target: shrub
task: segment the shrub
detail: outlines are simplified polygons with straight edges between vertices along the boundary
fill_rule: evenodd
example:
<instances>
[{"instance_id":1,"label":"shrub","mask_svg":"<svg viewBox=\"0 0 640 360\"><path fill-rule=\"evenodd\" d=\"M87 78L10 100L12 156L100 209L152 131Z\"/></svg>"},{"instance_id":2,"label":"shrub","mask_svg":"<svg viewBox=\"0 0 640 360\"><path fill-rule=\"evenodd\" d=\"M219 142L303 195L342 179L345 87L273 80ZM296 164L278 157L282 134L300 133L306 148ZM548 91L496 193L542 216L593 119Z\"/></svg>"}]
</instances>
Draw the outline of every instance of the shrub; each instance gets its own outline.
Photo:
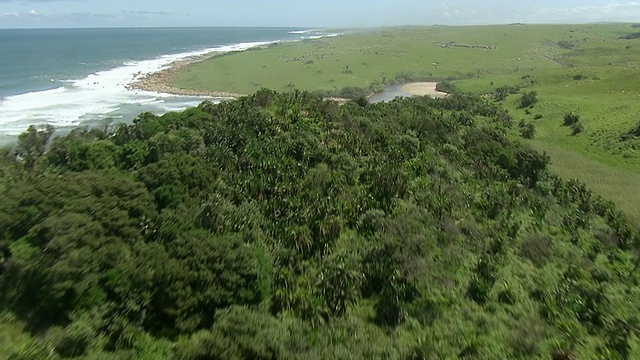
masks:
<instances>
[{"instance_id":1,"label":"shrub","mask_svg":"<svg viewBox=\"0 0 640 360\"><path fill-rule=\"evenodd\" d=\"M495 89L494 91L493 98L497 101L501 101L505 99L510 94L517 94L520 89L518 86L499 86L501 87Z\"/></svg>"},{"instance_id":2,"label":"shrub","mask_svg":"<svg viewBox=\"0 0 640 360\"><path fill-rule=\"evenodd\" d=\"M571 124L572 134L573 136L577 135L583 132L584 130L584 128L581 122L579 121L577 121L577 122L572 125Z\"/></svg>"},{"instance_id":3,"label":"shrub","mask_svg":"<svg viewBox=\"0 0 640 360\"><path fill-rule=\"evenodd\" d=\"M382 83L378 82L374 82L369 86L369 90L374 93L379 93L384 91L385 89L385 85Z\"/></svg>"},{"instance_id":4,"label":"shrub","mask_svg":"<svg viewBox=\"0 0 640 360\"><path fill-rule=\"evenodd\" d=\"M343 74L353 74L353 70L349 68L348 64L342 71Z\"/></svg>"},{"instance_id":5,"label":"shrub","mask_svg":"<svg viewBox=\"0 0 640 360\"><path fill-rule=\"evenodd\" d=\"M350 99L356 99L361 97L365 97L369 95L369 93L367 89L356 87L345 87L340 91L339 96L343 98Z\"/></svg>"},{"instance_id":6,"label":"shrub","mask_svg":"<svg viewBox=\"0 0 640 360\"><path fill-rule=\"evenodd\" d=\"M540 355L541 351L540 344L544 342L545 338L545 332L544 325L538 318L529 318L524 321L520 321L516 323L509 339L508 344L515 359L516 358L532 358Z\"/></svg>"},{"instance_id":7,"label":"shrub","mask_svg":"<svg viewBox=\"0 0 640 360\"><path fill-rule=\"evenodd\" d=\"M538 93L534 91L530 91L530 92L523 94L521 98L520 99L520 103L519 107L522 108L527 108L531 107L536 103L538 102L537 94Z\"/></svg>"},{"instance_id":8,"label":"shrub","mask_svg":"<svg viewBox=\"0 0 640 360\"><path fill-rule=\"evenodd\" d=\"M576 114L572 112L565 114L564 117L563 126L571 126L580 121L579 115Z\"/></svg>"},{"instance_id":9,"label":"shrub","mask_svg":"<svg viewBox=\"0 0 640 360\"><path fill-rule=\"evenodd\" d=\"M444 92L450 94L455 92L455 86L452 82L448 81L441 81L443 82L438 82L436 85L436 91Z\"/></svg>"},{"instance_id":10,"label":"shrub","mask_svg":"<svg viewBox=\"0 0 640 360\"><path fill-rule=\"evenodd\" d=\"M563 49L570 50L574 48L574 44L568 41L562 40L557 43L558 46Z\"/></svg>"},{"instance_id":11,"label":"shrub","mask_svg":"<svg viewBox=\"0 0 640 360\"><path fill-rule=\"evenodd\" d=\"M242 307L233 306L217 312L215 324L211 330L196 332L188 338L183 338L178 341L174 349L173 358L182 360L201 359L238 359L242 358L255 359L274 359L282 357L284 350L282 346L288 335L286 329L274 318L269 315Z\"/></svg>"},{"instance_id":12,"label":"shrub","mask_svg":"<svg viewBox=\"0 0 640 360\"><path fill-rule=\"evenodd\" d=\"M535 115L534 116L534 120L538 120L544 117L543 116L542 114L537 114Z\"/></svg>"},{"instance_id":13,"label":"shrub","mask_svg":"<svg viewBox=\"0 0 640 360\"><path fill-rule=\"evenodd\" d=\"M90 344L95 336L90 329L84 324L73 324L65 328L55 328L51 329L48 338L51 346L55 351L59 355L63 358L71 358L80 356L85 354Z\"/></svg>"},{"instance_id":14,"label":"shrub","mask_svg":"<svg viewBox=\"0 0 640 360\"><path fill-rule=\"evenodd\" d=\"M621 138L623 141L638 137L640 137L640 122L638 122L638 124L632 129L626 133L622 134L621 137Z\"/></svg>"},{"instance_id":15,"label":"shrub","mask_svg":"<svg viewBox=\"0 0 640 360\"><path fill-rule=\"evenodd\" d=\"M545 235L538 233L529 235L525 238L520 247L520 252L522 256L530 260L535 265L539 267L545 264L552 253L553 249L553 243Z\"/></svg>"},{"instance_id":16,"label":"shrub","mask_svg":"<svg viewBox=\"0 0 640 360\"><path fill-rule=\"evenodd\" d=\"M363 96L361 96L353 100L354 101L360 106L363 107L367 107L365 106L369 105L369 101L367 97Z\"/></svg>"},{"instance_id":17,"label":"shrub","mask_svg":"<svg viewBox=\"0 0 640 360\"><path fill-rule=\"evenodd\" d=\"M522 120L519 124L520 132L521 136L526 139L533 139L536 129L535 130L535 125L533 123Z\"/></svg>"},{"instance_id":18,"label":"shrub","mask_svg":"<svg viewBox=\"0 0 640 360\"><path fill-rule=\"evenodd\" d=\"M640 38L640 32L636 32L621 36L617 39L627 40L636 39L636 38Z\"/></svg>"}]
</instances>

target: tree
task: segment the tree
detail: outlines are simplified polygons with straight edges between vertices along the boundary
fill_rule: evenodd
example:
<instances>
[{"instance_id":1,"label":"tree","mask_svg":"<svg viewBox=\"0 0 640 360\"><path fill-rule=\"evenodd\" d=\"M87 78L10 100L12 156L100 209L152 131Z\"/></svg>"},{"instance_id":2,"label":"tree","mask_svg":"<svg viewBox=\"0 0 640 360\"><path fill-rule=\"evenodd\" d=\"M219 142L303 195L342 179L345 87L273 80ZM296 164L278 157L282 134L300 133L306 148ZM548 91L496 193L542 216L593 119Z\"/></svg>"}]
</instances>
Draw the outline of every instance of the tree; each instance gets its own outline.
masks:
<instances>
[{"instance_id":1,"label":"tree","mask_svg":"<svg viewBox=\"0 0 640 360\"><path fill-rule=\"evenodd\" d=\"M254 304L261 300L258 283L258 266L255 255L250 247L244 244L239 236L231 234L217 236L207 231L198 230L181 232L175 239L166 244L169 260L166 266L165 278L159 285L158 297L152 300L155 311L167 314L174 322L176 329L182 332L191 332L211 325L217 310L233 304L245 305Z\"/></svg>"},{"instance_id":2,"label":"tree","mask_svg":"<svg viewBox=\"0 0 640 360\"><path fill-rule=\"evenodd\" d=\"M25 164L13 149L0 154L0 329L29 330L23 336L33 340L12 358L85 357L111 359L172 357L176 359L377 358L532 358L552 354L557 359L570 359L570 350L593 352L604 359L632 358L637 345L638 272L637 231L624 214L577 182L568 182L548 172L549 157L530 148L513 136L513 118L493 100L458 92L444 99L417 97L376 104L337 103L300 91L281 93L264 90L252 96L163 115L142 114L132 125L122 125L113 132L80 129L43 146L22 146L23 154L35 153L32 172L23 171ZM535 130L527 120L518 124L524 135ZM38 144L37 130L21 140ZM0 338L0 349L15 338Z\"/></svg>"},{"instance_id":3,"label":"tree","mask_svg":"<svg viewBox=\"0 0 640 360\"><path fill-rule=\"evenodd\" d=\"M494 97L495 101L503 101L510 94L516 94L519 92L520 88L517 86L503 86L496 88L494 91Z\"/></svg>"},{"instance_id":4,"label":"tree","mask_svg":"<svg viewBox=\"0 0 640 360\"><path fill-rule=\"evenodd\" d=\"M341 253L331 255L325 262L320 273L320 282L319 284L321 295L330 313L335 316L340 316L346 313L348 306L355 303L359 297L361 284L364 279L362 272L359 267L352 254Z\"/></svg>"},{"instance_id":5,"label":"tree","mask_svg":"<svg viewBox=\"0 0 640 360\"><path fill-rule=\"evenodd\" d=\"M35 125L31 125L26 132L22 133L18 136L18 144L15 151L18 158L23 162L26 169L32 170L36 162L45 152L46 146L55 130L51 125L47 125L42 129L37 129Z\"/></svg>"},{"instance_id":6,"label":"tree","mask_svg":"<svg viewBox=\"0 0 640 360\"><path fill-rule=\"evenodd\" d=\"M209 330L200 331L187 338L180 340L174 350L173 359L178 360L195 360L208 358L225 360L238 359L245 359L268 360L282 358L285 352L285 344L289 337L288 329L277 319L258 311L238 306L232 306L217 313L215 317L215 325Z\"/></svg>"}]
</instances>

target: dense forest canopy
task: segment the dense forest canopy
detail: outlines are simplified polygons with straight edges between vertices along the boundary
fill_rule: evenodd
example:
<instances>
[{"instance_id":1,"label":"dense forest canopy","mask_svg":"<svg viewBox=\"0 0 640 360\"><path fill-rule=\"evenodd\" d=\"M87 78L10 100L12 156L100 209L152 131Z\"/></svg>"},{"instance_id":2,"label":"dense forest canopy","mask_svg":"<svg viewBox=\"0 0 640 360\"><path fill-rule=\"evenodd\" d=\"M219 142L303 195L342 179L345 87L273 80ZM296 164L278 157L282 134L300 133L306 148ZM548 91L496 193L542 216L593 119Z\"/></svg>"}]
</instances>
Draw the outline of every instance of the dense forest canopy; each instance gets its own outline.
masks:
<instances>
[{"instance_id":1,"label":"dense forest canopy","mask_svg":"<svg viewBox=\"0 0 640 360\"><path fill-rule=\"evenodd\" d=\"M640 356L638 233L621 212L577 182L563 180L547 172L548 156L531 150L509 135L517 129L512 118L497 105L473 95L455 94L446 99L413 98L369 105L364 99L342 105L302 92L277 93L264 89L253 95L217 104L206 102L197 107L160 116L144 112L130 124L101 129L78 129L65 136L51 139L53 129L29 128L15 148L3 150L0 165L0 300L3 323L22 329L24 342L4 352L9 359L372 359L525 359L631 359Z\"/></svg>"}]
</instances>

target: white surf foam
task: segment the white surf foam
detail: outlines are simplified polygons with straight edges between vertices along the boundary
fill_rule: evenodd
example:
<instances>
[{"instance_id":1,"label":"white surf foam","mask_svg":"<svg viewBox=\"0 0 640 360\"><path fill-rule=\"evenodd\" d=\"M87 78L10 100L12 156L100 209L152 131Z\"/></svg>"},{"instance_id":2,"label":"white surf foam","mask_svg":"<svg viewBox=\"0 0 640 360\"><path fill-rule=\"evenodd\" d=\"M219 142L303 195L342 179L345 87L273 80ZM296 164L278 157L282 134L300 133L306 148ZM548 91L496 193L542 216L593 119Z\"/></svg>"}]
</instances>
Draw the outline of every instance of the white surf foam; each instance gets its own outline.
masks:
<instances>
[{"instance_id":1,"label":"white surf foam","mask_svg":"<svg viewBox=\"0 0 640 360\"><path fill-rule=\"evenodd\" d=\"M294 31L290 31L287 33L292 34L304 34L309 33L315 31L313 30L296 30Z\"/></svg>"},{"instance_id":2,"label":"white surf foam","mask_svg":"<svg viewBox=\"0 0 640 360\"><path fill-rule=\"evenodd\" d=\"M127 61L121 66L109 70L97 72L80 79L70 79L58 80L59 87L53 89L10 96L0 100L0 135L15 136L26 130L29 125L39 125L48 124L58 127L74 127L80 125L85 121L107 118L122 118L123 114L136 116L141 110L162 113L169 111L179 111L197 104L204 99L192 96L182 96L128 89L128 85L144 76L164 69L176 61L218 52L232 52L245 50L274 43L279 41L269 41L265 42L249 42L208 48L197 51L164 55L154 59L139 61ZM313 30L301 30L292 34L306 34L314 38L339 35L317 33ZM307 38L301 35L301 39Z\"/></svg>"},{"instance_id":3,"label":"white surf foam","mask_svg":"<svg viewBox=\"0 0 640 360\"><path fill-rule=\"evenodd\" d=\"M227 52L242 51L258 46L266 45L273 42L250 42L204 49L197 51L164 55L154 59L139 61L130 61L116 68L91 74L82 79L64 80L64 85L50 90L33 92L7 97L0 102L0 134L16 135L22 132L31 124L49 124L60 127L78 126L85 120L109 115L120 110L120 105L137 105L149 107L149 111L163 112L188 107L165 106L165 99L178 99L174 95L154 93L127 89L127 85L145 75L162 70L173 62L214 52ZM197 103L192 100L184 103L192 106Z\"/></svg>"}]
</instances>

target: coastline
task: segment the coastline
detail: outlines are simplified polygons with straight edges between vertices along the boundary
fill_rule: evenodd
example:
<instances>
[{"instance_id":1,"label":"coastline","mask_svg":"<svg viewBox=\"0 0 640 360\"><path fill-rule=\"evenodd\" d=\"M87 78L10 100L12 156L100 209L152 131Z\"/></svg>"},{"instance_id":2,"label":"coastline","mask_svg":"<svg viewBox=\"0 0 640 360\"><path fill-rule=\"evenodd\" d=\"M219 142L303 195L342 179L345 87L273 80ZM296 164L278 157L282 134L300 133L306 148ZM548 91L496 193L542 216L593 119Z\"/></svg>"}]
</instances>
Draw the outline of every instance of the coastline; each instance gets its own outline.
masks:
<instances>
[{"instance_id":1,"label":"coastline","mask_svg":"<svg viewBox=\"0 0 640 360\"><path fill-rule=\"evenodd\" d=\"M176 87L170 85L173 79L183 68L192 64L208 60L217 56L228 54L228 51L213 51L206 54L194 56L169 63L164 69L137 77L129 84L125 87L131 91L137 90L151 92L183 96L189 96L219 98L226 98L231 99L241 97L247 95L237 93L221 91L205 91L194 89L188 89ZM437 82L411 82L403 85L401 88L403 92L411 96L430 96L436 98L445 98L450 94L436 90ZM329 98L339 102L346 102L347 99L336 97Z\"/></svg>"},{"instance_id":2,"label":"coastline","mask_svg":"<svg viewBox=\"0 0 640 360\"><path fill-rule=\"evenodd\" d=\"M217 98L230 99L237 98L247 95L238 93L223 91L210 91L175 87L171 85L174 78L187 66L214 58L220 56L235 52L240 52L256 48L265 48L274 43L262 44L246 49L227 51L216 50L200 55L196 55L171 62L158 71L145 74L134 74L134 80L125 86L128 91L141 91L182 96L189 96L211 98ZM410 82L401 86L401 91L410 96L430 96L436 98L445 98L450 94L436 90L437 82ZM344 103L347 99L336 97L332 97L329 99ZM370 94L369 98L387 91L386 89L381 93Z\"/></svg>"},{"instance_id":3,"label":"coastline","mask_svg":"<svg viewBox=\"0 0 640 360\"><path fill-rule=\"evenodd\" d=\"M125 86L128 90L133 91L137 90L149 92L162 93L174 95L203 97L220 98L237 98L245 95L242 94L220 91L205 91L193 89L186 89L177 87L170 85L175 76L186 66L229 53L230 51L215 51L200 55L194 56L174 61L170 63L164 68L158 71L139 76L134 76L134 80Z\"/></svg>"}]
</instances>

